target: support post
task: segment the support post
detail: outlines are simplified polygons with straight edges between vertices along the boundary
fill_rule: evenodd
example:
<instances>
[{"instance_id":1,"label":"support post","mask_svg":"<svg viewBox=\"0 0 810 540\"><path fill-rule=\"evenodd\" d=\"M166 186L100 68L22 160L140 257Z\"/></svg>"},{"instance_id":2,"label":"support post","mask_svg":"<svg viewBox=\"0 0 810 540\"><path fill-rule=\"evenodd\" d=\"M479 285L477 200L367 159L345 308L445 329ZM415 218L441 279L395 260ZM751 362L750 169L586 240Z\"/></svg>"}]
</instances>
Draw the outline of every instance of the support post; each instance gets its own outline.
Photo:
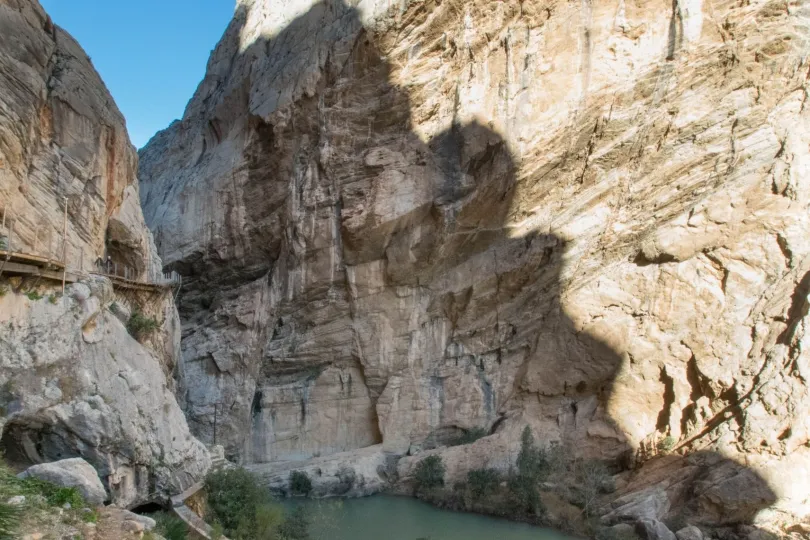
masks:
<instances>
[{"instance_id":1,"label":"support post","mask_svg":"<svg viewBox=\"0 0 810 540\"><path fill-rule=\"evenodd\" d=\"M217 408L218 404L216 402L214 405L214 416L213 437L213 444L216 445L217 441Z\"/></svg>"},{"instance_id":2,"label":"support post","mask_svg":"<svg viewBox=\"0 0 810 540\"><path fill-rule=\"evenodd\" d=\"M62 296L64 297L65 290L66 276L66 262L63 267L62 286ZM67 249L65 245L65 247L65 261L66 259L66 255Z\"/></svg>"},{"instance_id":3,"label":"support post","mask_svg":"<svg viewBox=\"0 0 810 540\"><path fill-rule=\"evenodd\" d=\"M66 267L67 258L66 260L67 246L66 242L67 226L67 197L63 197L64 208L63 217L63 241L62 258L62 262Z\"/></svg>"},{"instance_id":4,"label":"support post","mask_svg":"<svg viewBox=\"0 0 810 540\"><path fill-rule=\"evenodd\" d=\"M62 295L64 298L65 288L66 275L67 259L67 245L66 241L67 225L67 197L63 197L64 206L63 219L63 246L62 261L63 265L62 288Z\"/></svg>"}]
</instances>

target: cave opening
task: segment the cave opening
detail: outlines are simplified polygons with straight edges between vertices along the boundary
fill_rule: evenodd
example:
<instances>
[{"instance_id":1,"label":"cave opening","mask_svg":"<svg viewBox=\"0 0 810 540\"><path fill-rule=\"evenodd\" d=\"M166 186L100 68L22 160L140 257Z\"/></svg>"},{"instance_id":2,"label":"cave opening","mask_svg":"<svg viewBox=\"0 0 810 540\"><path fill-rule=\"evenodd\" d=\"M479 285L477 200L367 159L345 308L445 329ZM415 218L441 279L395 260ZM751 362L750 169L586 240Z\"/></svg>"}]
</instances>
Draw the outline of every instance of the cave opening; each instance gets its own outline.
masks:
<instances>
[{"instance_id":1,"label":"cave opening","mask_svg":"<svg viewBox=\"0 0 810 540\"><path fill-rule=\"evenodd\" d=\"M168 510L168 506L155 502L148 502L137 506L131 509L130 511L136 514L142 515L146 515L161 512Z\"/></svg>"},{"instance_id":2,"label":"cave opening","mask_svg":"<svg viewBox=\"0 0 810 540\"><path fill-rule=\"evenodd\" d=\"M4 426L0 440L0 452L9 466L14 470L19 472L33 465L76 457L81 457L79 453L48 425L32 421L24 423L20 421L12 421Z\"/></svg>"}]
</instances>

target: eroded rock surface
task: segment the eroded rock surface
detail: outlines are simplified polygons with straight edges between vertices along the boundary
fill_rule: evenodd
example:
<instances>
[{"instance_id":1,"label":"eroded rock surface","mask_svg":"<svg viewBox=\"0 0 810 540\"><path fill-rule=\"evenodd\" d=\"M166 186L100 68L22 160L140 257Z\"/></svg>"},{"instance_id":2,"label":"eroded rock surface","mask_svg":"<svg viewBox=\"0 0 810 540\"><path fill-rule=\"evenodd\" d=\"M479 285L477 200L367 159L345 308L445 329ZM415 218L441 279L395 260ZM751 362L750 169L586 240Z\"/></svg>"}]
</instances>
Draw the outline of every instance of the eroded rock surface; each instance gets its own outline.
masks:
<instances>
[{"instance_id":1,"label":"eroded rock surface","mask_svg":"<svg viewBox=\"0 0 810 540\"><path fill-rule=\"evenodd\" d=\"M2 389L2 445L5 455L13 464L46 463L80 455L97 470L113 502L122 506L164 499L187 488L204 475L210 463L207 450L191 433L155 354L135 340L117 317L108 310L114 297L108 280L100 278L87 284L81 283L70 286L65 297L53 303L46 298L34 300L22 294L8 293L0 298L0 385Z\"/></svg>"},{"instance_id":2,"label":"eroded rock surface","mask_svg":"<svg viewBox=\"0 0 810 540\"><path fill-rule=\"evenodd\" d=\"M171 291L114 290L108 280L91 276L90 272L113 272L143 281L163 268L142 215L137 179L137 154L128 139L124 120L84 51L65 31L55 26L36 0L0 0L0 249L65 263L71 277L81 279L62 296L60 280L31 276L7 263L4 253L0 265L0 448L16 466L82 456L97 469L114 503L128 505L166 498L201 478L210 463L205 447L193 437L173 394L171 373L179 353L180 326ZM159 326L137 343L124 327L135 310ZM96 263L109 257L109 266L101 267Z\"/></svg>"},{"instance_id":3,"label":"eroded rock surface","mask_svg":"<svg viewBox=\"0 0 810 540\"><path fill-rule=\"evenodd\" d=\"M242 0L183 118L155 137L141 153L142 206L164 262L184 275L181 386L192 429L204 440L224 444L229 457L252 463L298 459L380 443L390 452L412 453L441 444L474 427L493 433L464 450L441 450L455 475L490 462L503 467L515 456L521 427L528 423L544 441L562 441L577 454L637 466L663 447L744 465L769 491L754 502L729 500L736 472L712 489L712 466L682 460L670 465L703 489L707 515L725 505L764 505L806 514L810 485L785 471L808 471L807 323L810 286L809 202L808 3L792 1L710 2L404 1L290 1ZM659 494L661 508L680 500L669 484L657 485L645 470L629 484Z\"/></svg>"}]
</instances>

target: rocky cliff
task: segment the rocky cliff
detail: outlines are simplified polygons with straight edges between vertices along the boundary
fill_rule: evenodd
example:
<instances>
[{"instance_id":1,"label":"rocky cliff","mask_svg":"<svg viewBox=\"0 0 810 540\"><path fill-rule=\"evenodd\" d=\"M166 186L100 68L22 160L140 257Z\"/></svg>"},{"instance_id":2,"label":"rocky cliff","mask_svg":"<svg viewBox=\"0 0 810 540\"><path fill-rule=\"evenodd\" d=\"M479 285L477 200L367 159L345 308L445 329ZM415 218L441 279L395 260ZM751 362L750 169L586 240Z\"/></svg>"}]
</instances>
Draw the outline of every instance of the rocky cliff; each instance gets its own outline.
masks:
<instances>
[{"instance_id":1,"label":"rocky cliff","mask_svg":"<svg viewBox=\"0 0 810 540\"><path fill-rule=\"evenodd\" d=\"M162 267L140 209L137 177L137 155L128 138L124 120L84 51L68 34L54 24L35 0L0 0L0 245L0 419L0 449L16 466L80 455L94 465L104 479L111 499L124 506L172 496L200 478L210 463L206 449L191 433L172 392L171 372L179 350L179 322L170 291L113 288L109 279L91 276L90 272L125 272L128 279L143 281L155 276ZM157 327L139 343L126 330L133 309ZM64 296L59 280L64 266L68 283ZM110 268L100 268L96 261L109 257ZM25 270L33 268L48 275L35 276ZM6 258L6 252L23 255L24 259Z\"/></svg>"},{"instance_id":2,"label":"rocky cliff","mask_svg":"<svg viewBox=\"0 0 810 540\"><path fill-rule=\"evenodd\" d=\"M154 137L140 154L141 202L164 263L185 275L179 308L184 330L178 383L192 430L204 440L224 444L230 456L251 463L297 460L379 444L398 455L429 450L477 427L490 434L471 445L441 450L453 476L483 465L506 466L527 423L545 442L559 441L577 454L636 468L663 446L678 456L632 482L619 506L643 491L654 500L644 510L659 519L698 492L703 516L749 517L766 506L803 515L810 495L810 441L807 344L810 249L810 112L807 105L809 10L807 3L776 0L737 2L517 1L238 0L234 19L211 57L206 75L182 118ZM724 505L758 481L736 515Z\"/></svg>"}]
</instances>

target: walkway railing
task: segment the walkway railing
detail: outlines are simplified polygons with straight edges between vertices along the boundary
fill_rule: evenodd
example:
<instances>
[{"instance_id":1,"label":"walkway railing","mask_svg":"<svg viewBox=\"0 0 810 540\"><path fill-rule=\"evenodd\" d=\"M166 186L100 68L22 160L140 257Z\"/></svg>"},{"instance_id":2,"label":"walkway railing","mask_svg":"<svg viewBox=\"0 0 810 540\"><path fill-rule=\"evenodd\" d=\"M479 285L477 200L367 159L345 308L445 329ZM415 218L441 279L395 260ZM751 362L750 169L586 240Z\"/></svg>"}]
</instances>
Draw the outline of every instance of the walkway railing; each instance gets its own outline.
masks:
<instances>
[{"instance_id":1,"label":"walkway railing","mask_svg":"<svg viewBox=\"0 0 810 540\"><path fill-rule=\"evenodd\" d=\"M182 278L176 271L164 272L151 267L147 257L146 268L140 270L109 260L97 259L96 264L86 269L84 247L76 248L68 243L66 237L66 215L63 235L61 241L53 238L53 227L48 224L45 235L40 234L40 229L35 222L33 247L30 241L26 242L15 231L16 220L9 211L3 210L0 216L0 275L14 264L17 272L21 272L21 265L61 272L63 287L68 273L74 276L100 275L109 278L114 285L169 288L182 285ZM69 252L75 255L73 259L68 257Z\"/></svg>"}]
</instances>

